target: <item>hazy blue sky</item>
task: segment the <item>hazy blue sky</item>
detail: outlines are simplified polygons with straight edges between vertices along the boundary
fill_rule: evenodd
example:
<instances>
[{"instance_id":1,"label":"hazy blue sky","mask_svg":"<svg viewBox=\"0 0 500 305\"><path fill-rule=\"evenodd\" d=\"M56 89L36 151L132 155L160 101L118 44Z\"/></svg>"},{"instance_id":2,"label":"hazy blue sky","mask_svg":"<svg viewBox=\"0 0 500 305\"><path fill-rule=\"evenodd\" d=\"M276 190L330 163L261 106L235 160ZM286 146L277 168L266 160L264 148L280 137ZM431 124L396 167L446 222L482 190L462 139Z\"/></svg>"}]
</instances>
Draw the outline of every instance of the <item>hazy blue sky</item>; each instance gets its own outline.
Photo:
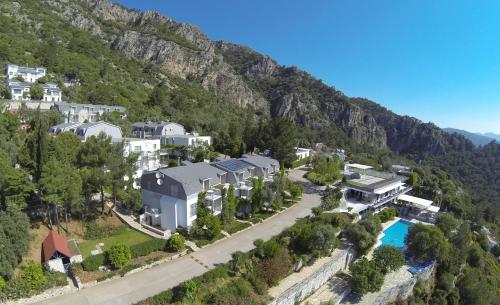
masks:
<instances>
[{"instance_id":1,"label":"hazy blue sky","mask_svg":"<svg viewBox=\"0 0 500 305\"><path fill-rule=\"evenodd\" d=\"M442 127L454 127L477 132L492 131L500 134L500 1L423 0L418 1L352 0L250 0L118 0L124 5L141 9L157 10L176 20L197 25L214 40L224 40L246 45L274 58L281 64L298 66L349 95L369 98L400 114L412 115L424 121L432 121Z\"/></svg>"}]
</instances>

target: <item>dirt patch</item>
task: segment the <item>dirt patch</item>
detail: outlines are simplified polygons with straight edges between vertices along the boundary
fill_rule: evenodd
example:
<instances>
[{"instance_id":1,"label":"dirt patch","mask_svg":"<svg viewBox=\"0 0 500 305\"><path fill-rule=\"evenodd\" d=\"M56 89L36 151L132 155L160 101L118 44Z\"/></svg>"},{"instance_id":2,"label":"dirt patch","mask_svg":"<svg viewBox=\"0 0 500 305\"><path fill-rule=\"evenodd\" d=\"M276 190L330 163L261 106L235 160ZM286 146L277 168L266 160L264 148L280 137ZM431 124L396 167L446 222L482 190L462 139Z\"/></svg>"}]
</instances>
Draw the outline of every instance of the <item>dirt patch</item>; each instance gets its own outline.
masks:
<instances>
[{"instance_id":1,"label":"dirt patch","mask_svg":"<svg viewBox=\"0 0 500 305\"><path fill-rule=\"evenodd\" d=\"M106 276L111 272L107 271L99 271L89 272L77 267L72 267L73 271L75 275L79 277L82 283L86 283L91 282L95 280L97 280Z\"/></svg>"}]
</instances>

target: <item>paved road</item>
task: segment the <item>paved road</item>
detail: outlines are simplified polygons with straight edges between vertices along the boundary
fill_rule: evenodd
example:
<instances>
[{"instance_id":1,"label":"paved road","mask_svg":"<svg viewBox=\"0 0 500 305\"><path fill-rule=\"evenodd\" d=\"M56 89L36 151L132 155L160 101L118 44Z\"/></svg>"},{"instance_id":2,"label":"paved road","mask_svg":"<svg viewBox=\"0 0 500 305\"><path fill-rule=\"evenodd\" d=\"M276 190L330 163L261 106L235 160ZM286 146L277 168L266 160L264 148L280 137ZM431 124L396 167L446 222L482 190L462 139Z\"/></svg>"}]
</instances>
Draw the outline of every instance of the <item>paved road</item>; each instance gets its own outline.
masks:
<instances>
[{"instance_id":1,"label":"paved road","mask_svg":"<svg viewBox=\"0 0 500 305\"><path fill-rule=\"evenodd\" d=\"M35 304L69 305L112 305L133 304L171 288L186 280L204 274L208 270L195 260L195 258L211 268L217 265L229 261L233 252L238 251L247 251L253 249L253 241L260 238L265 240L269 239L295 223L297 219L307 216L311 212L311 208L320 205L320 197L313 185L301 177L305 172L302 168L290 172L289 176L290 180L303 183L305 188L302 200L294 206L264 222L234 235L229 238L204 248L199 251L164 264L121 278L95 286L52 298Z\"/></svg>"}]
</instances>

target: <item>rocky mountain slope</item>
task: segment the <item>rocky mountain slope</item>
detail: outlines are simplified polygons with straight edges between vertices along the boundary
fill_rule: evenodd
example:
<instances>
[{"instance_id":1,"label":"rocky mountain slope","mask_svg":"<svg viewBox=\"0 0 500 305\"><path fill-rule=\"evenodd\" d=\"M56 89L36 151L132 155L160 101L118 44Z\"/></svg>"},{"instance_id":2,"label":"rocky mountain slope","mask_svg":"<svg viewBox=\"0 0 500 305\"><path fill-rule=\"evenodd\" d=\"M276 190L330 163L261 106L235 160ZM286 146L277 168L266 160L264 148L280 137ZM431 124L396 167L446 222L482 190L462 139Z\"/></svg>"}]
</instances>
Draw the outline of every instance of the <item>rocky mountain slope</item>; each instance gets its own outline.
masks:
<instances>
[{"instance_id":1,"label":"rocky mountain slope","mask_svg":"<svg viewBox=\"0 0 500 305\"><path fill-rule=\"evenodd\" d=\"M243 129L267 117L292 119L298 126L300 146L320 141L347 147L374 155L377 151L389 149L398 154L445 170L461 180L479 201L498 202L500 192L500 144L494 143L478 149L462 135L446 133L432 123L424 123L412 117L398 115L367 99L349 97L296 67L284 67L269 57L246 47L222 41L211 41L198 27L180 23L154 12L140 12L103 0L0 0L0 63L10 62L48 67L51 77L62 86L63 75L81 79L81 85L76 87L63 87L63 98L72 101L122 105L127 107L130 121L148 119L157 120L172 119L180 122L190 129L209 133L235 150L243 149L240 143L232 143L232 139L242 139Z\"/></svg>"},{"instance_id":2,"label":"rocky mountain slope","mask_svg":"<svg viewBox=\"0 0 500 305\"><path fill-rule=\"evenodd\" d=\"M425 124L411 117L399 116L366 99L350 98L296 67L284 67L271 58L256 52L246 47L220 41L216 42L210 40L201 30L194 26L180 23L154 12L142 12L125 8L105 0L85 0L81 1L59 0L43 0L49 5L56 8L72 24L99 37L111 48L131 58L158 65L167 73L198 83L221 99L234 103L242 107L253 107L274 117L290 118L298 124L317 130L328 127L341 128L350 139L360 143L382 148L386 147L401 153L420 153L443 154L454 135L447 134L432 124Z\"/></svg>"}]
</instances>

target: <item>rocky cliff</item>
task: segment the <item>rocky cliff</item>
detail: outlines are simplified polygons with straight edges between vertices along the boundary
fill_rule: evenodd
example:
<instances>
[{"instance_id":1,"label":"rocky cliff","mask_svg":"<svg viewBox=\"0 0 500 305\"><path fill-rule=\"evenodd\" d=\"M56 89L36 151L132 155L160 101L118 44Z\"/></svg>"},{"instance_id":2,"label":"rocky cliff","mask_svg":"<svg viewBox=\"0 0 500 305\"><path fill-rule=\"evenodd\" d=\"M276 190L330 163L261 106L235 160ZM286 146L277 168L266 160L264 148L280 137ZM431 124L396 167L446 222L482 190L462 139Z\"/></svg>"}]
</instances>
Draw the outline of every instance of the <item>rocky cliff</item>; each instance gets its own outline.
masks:
<instances>
[{"instance_id":1,"label":"rocky cliff","mask_svg":"<svg viewBox=\"0 0 500 305\"><path fill-rule=\"evenodd\" d=\"M284 117L315 130L320 130L326 127L341 128L353 141L382 148L387 147L402 153L444 153L452 135L445 134L442 130L431 124L424 124L416 119L397 115L366 99L350 98L296 67L284 67L271 58L256 52L246 47L221 41L211 41L201 30L194 26L177 22L156 12L142 12L125 8L105 0L84 0L80 1L60 0L45 0L47 4L57 7L63 17L79 28L90 32L104 41L113 49L131 58L158 65L165 73L198 83L221 99L234 103L242 107L253 107L274 117Z\"/></svg>"}]
</instances>

